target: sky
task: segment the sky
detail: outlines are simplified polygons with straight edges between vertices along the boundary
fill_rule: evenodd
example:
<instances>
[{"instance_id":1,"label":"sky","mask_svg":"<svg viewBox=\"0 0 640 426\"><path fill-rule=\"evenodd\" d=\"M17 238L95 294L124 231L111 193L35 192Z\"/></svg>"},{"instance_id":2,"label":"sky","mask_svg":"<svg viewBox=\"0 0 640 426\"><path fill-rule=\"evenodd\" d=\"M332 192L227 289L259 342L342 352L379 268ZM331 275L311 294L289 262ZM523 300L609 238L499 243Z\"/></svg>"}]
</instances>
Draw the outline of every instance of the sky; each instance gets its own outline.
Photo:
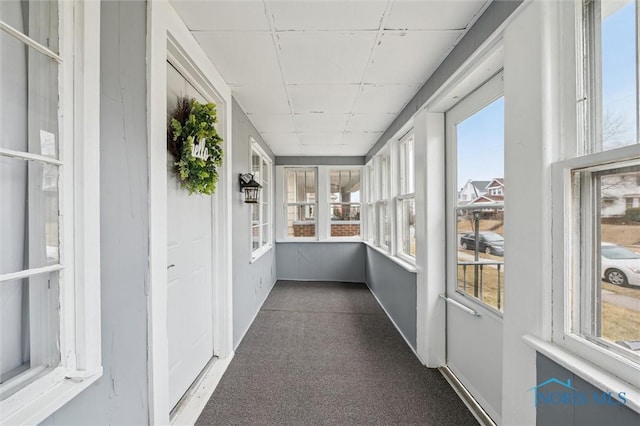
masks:
<instances>
[{"instance_id":1,"label":"sky","mask_svg":"<svg viewBox=\"0 0 640 426\"><path fill-rule=\"evenodd\" d=\"M603 101L604 112L622 121L622 131L609 141L610 146L616 144L627 145L638 141L636 133L636 118L637 100L636 77L637 68L635 46L635 1L629 1L625 6L605 18L602 23ZM604 147L607 148L607 140Z\"/></svg>"},{"instance_id":2,"label":"sky","mask_svg":"<svg viewBox=\"0 0 640 426\"><path fill-rule=\"evenodd\" d=\"M490 181L491 179L504 176L504 98L501 97L457 125L458 177L458 189L462 187L469 179L473 180Z\"/></svg>"},{"instance_id":3,"label":"sky","mask_svg":"<svg viewBox=\"0 0 640 426\"><path fill-rule=\"evenodd\" d=\"M637 103L636 75L637 69L635 48L635 1L629 1L622 7L606 16L602 24L602 75L603 105L604 112L621 123L620 130L604 144L606 149L638 142L636 131L636 115ZM457 125L458 175L458 190L469 180L487 180L504 176L504 98L500 98Z\"/></svg>"}]
</instances>

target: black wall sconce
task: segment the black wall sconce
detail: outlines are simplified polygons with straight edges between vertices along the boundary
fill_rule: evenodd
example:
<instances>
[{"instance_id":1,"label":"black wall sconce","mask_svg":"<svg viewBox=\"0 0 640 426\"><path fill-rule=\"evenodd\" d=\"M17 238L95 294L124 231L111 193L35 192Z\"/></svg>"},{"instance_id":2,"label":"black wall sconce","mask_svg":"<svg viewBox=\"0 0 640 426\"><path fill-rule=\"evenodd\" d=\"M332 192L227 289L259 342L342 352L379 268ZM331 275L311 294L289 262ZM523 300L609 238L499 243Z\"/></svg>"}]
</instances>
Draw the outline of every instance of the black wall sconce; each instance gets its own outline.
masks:
<instances>
[{"instance_id":1,"label":"black wall sconce","mask_svg":"<svg viewBox=\"0 0 640 426\"><path fill-rule=\"evenodd\" d=\"M239 175L240 188L243 193L244 191L244 202L246 203L255 204L259 202L259 192L262 187L259 183L255 181L253 174L248 173L244 173Z\"/></svg>"}]
</instances>

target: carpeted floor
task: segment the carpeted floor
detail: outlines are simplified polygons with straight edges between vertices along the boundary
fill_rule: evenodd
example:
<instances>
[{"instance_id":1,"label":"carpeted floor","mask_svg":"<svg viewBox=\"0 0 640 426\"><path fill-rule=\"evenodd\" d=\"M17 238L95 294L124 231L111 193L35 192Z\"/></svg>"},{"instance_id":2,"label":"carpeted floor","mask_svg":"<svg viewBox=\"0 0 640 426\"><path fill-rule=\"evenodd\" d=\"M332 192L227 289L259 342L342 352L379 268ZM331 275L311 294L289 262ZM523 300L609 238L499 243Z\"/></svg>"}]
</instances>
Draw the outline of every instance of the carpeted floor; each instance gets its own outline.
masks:
<instances>
[{"instance_id":1,"label":"carpeted floor","mask_svg":"<svg viewBox=\"0 0 640 426\"><path fill-rule=\"evenodd\" d=\"M198 425L476 425L476 420L438 371L422 366L364 284L278 281L236 352L235 357L197 422Z\"/></svg>"}]
</instances>

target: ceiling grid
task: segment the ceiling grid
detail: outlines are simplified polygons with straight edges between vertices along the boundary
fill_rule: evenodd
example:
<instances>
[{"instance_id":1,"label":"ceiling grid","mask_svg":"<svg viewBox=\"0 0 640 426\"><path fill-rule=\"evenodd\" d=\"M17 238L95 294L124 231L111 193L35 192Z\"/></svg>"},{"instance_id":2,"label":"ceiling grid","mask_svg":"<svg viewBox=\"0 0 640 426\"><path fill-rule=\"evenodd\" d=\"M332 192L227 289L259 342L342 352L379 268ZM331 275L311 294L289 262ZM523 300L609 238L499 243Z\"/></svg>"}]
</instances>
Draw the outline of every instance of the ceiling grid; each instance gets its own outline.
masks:
<instances>
[{"instance_id":1,"label":"ceiling grid","mask_svg":"<svg viewBox=\"0 0 640 426\"><path fill-rule=\"evenodd\" d=\"M172 0L174 7L231 88L235 98L273 152L278 156L305 155L358 156L366 154L488 5L489 0L234 0Z\"/></svg>"}]
</instances>

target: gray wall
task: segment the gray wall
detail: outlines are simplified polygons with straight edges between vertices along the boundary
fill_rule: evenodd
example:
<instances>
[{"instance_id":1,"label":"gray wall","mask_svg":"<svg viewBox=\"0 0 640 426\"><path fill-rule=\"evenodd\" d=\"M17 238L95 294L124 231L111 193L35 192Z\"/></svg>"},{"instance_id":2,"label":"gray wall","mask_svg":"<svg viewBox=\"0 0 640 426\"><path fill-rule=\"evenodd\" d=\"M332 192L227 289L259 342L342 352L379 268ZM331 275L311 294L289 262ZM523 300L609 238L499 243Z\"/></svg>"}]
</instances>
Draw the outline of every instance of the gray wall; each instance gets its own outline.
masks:
<instances>
[{"instance_id":1,"label":"gray wall","mask_svg":"<svg viewBox=\"0 0 640 426\"><path fill-rule=\"evenodd\" d=\"M377 297L388 313L414 350L416 349L416 314L417 304L416 273L410 272L374 249L363 244L366 249L366 284Z\"/></svg>"},{"instance_id":2,"label":"gray wall","mask_svg":"<svg viewBox=\"0 0 640 426\"><path fill-rule=\"evenodd\" d=\"M137 1L125 2L108 1L101 4L101 264L102 350L103 376L89 388L46 420L45 424L69 425L148 424L147 341L147 298L145 293L148 277L148 188L146 110L146 3Z\"/></svg>"},{"instance_id":3,"label":"gray wall","mask_svg":"<svg viewBox=\"0 0 640 426\"><path fill-rule=\"evenodd\" d=\"M328 242L290 243L277 243L276 248L278 279L287 280L318 281L359 282L365 282L365 245L360 242Z\"/></svg>"},{"instance_id":4,"label":"gray wall","mask_svg":"<svg viewBox=\"0 0 640 426\"><path fill-rule=\"evenodd\" d=\"M275 247L251 264L250 222L250 206L244 203L242 194L239 190L239 185L234 185L236 191L233 198L232 215L233 239L232 243L233 275L233 330L234 348L237 347L276 281ZM273 160L273 155L239 105L233 100L232 110L232 179L237 180L240 173L246 173L251 171L251 157L250 136L255 139ZM271 200L275 198L274 186L271 184ZM275 169L272 169L272 177L275 177Z\"/></svg>"},{"instance_id":5,"label":"gray wall","mask_svg":"<svg viewBox=\"0 0 640 426\"><path fill-rule=\"evenodd\" d=\"M536 410L536 422L538 426L551 426L559 425L568 426L572 425L591 426L599 426L603 425L614 426L621 426L625 425L634 426L640 425L640 415L627 407L619 405L599 405L591 403L584 405L575 406L569 405L549 405L539 404ZM538 352L536 360L537 376L537 383L541 383L553 377L563 382L571 379L571 385L579 392L586 394L590 397L593 393L602 394L602 390L598 389L578 376L562 367ZM626 391L624 389L620 389L616 392ZM551 389L556 390L562 392L562 389Z\"/></svg>"}]
</instances>

